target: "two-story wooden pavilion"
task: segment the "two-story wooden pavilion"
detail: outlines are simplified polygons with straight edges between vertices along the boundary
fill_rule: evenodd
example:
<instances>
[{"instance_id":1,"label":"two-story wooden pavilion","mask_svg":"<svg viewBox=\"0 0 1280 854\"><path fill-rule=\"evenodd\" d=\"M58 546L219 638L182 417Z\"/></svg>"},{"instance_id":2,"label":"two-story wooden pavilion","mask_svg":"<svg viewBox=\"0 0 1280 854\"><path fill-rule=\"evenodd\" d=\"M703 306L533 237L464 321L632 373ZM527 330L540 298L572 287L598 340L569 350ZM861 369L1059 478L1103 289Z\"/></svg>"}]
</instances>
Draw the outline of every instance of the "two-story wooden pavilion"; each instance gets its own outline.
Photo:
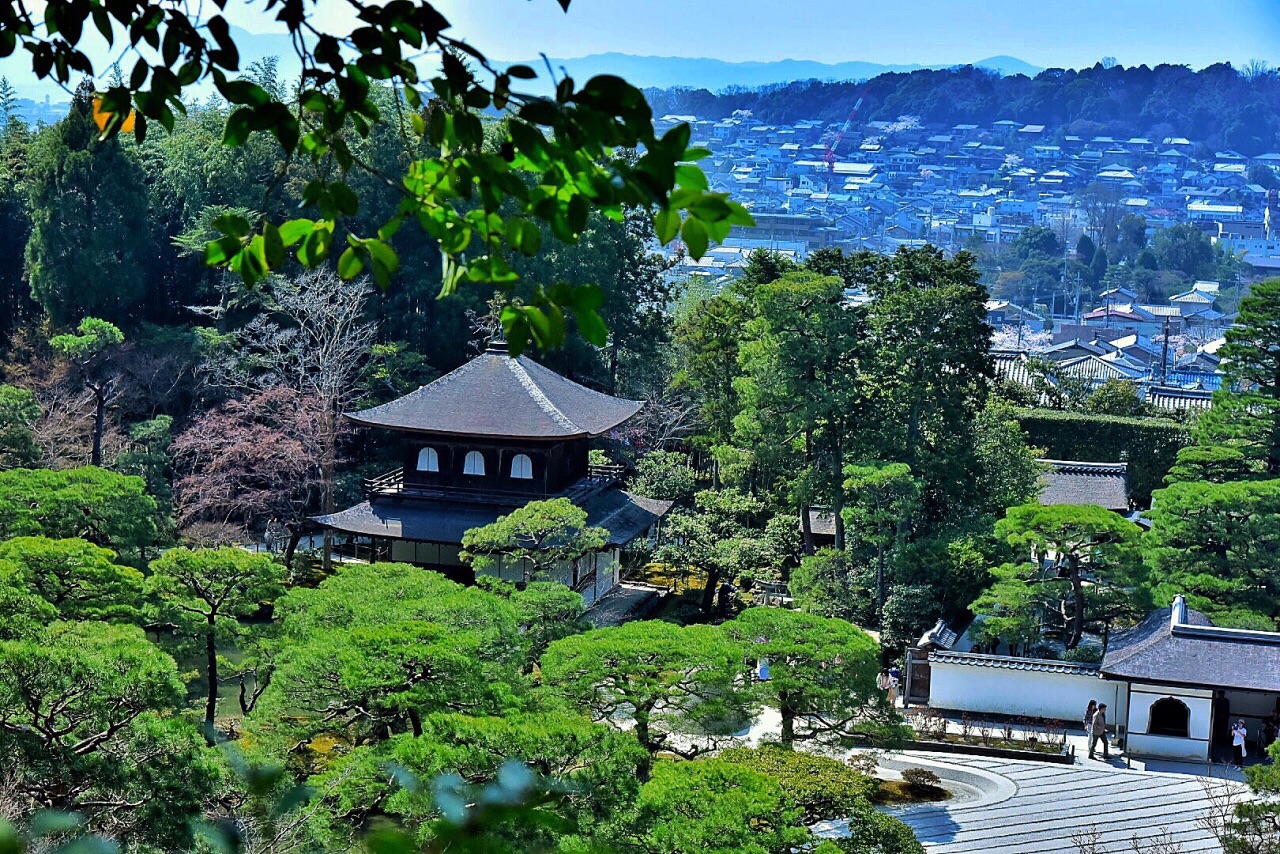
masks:
<instances>
[{"instance_id":1,"label":"two-story wooden pavilion","mask_svg":"<svg viewBox=\"0 0 1280 854\"><path fill-rule=\"evenodd\" d=\"M524 356L512 358L500 342L455 371L391 403L344 415L353 423L390 432L400 447L402 466L366 483L367 500L338 513L314 518L317 523L370 548L375 556L434 569L460 581L474 581L474 573L458 559L464 532L487 524L532 500L566 496L588 513L588 524L609 530L607 547L563 571L557 579L581 592L589 606L617 585L621 547L647 533L670 508L670 503L633 495L619 488L619 468L589 464L589 440L608 433L639 412L641 402L616 398L583 387ZM516 580L523 576L520 566L498 567L498 575Z\"/></svg>"}]
</instances>

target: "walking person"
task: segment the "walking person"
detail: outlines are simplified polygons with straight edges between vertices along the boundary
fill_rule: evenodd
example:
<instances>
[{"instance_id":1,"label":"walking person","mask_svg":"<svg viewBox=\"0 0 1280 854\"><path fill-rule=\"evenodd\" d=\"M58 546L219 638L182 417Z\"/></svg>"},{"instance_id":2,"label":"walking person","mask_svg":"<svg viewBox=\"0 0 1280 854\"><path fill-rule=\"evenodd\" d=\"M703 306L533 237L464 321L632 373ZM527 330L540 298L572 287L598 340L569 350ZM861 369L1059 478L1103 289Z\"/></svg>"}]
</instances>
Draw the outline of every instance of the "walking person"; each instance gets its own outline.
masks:
<instances>
[{"instance_id":1,"label":"walking person","mask_svg":"<svg viewBox=\"0 0 1280 854\"><path fill-rule=\"evenodd\" d=\"M899 688L901 684L901 671L895 666L890 667L888 672L890 684L889 693L889 699L892 706L896 707L898 702Z\"/></svg>"},{"instance_id":2,"label":"walking person","mask_svg":"<svg viewBox=\"0 0 1280 854\"><path fill-rule=\"evenodd\" d=\"M1083 727L1087 738L1090 735L1092 727L1092 719L1097 710L1098 705L1096 700L1090 699L1083 717Z\"/></svg>"},{"instance_id":3,"label":"walking person","mask_svg":"<svg viewBox=\"0 0 1280 854\"><path fill-rule=\"evenodd\" d=\"M876 682L878 689L888 695L891 687L891 682L888 671L887 669L882 669L877 677Z\"/></svg>"},{"instance_id":4,"label":"walking person","mask_svg":"<svg viewBox=\"0 0 1280 854\"><path fill-rule=\"evenodd\" d=\"M1106 729L1106 714L1107 704L1099 704L1091 720L1088 743L1088 758L1095 759L1095 749L1099 740L1102 744L1104 762L1109 760L1109 746Z\"/></svg>"},{"instance_id":5,"label":"walking person","mask_svg":"<svg viewBox=\"0 0 1280 854\"><path fill-rule=\"evenodd\" d=\"M1243 720L1237 720L1231 731L1235 764L1242 769L1244 766L1244 759L1246 755L1246 747L1247 729Z\"/></svg>"}]
</instances>

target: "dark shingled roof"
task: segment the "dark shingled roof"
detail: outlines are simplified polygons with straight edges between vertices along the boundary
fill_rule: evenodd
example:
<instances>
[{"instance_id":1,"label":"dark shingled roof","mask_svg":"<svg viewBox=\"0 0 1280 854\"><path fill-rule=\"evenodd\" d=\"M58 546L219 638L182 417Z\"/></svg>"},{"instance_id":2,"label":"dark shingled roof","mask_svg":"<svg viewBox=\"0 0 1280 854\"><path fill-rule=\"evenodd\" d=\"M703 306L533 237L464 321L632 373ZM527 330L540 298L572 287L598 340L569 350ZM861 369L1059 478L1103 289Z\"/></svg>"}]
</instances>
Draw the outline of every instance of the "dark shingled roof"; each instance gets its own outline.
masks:
<instances>
[{"instance_id":1,"label":"dark shingled roof","mask_svg":"<svg viewBox=\"0 0 1280 854\"><path fill-rule=\"evenodd\" d=\"M1154 612L1138 626L1118 634L1111 639L1101 669L1104 676L1132 680L1280 693L1280 633L1239 630L1215 627L1205 615L1186 607L1180 595L1171 606Z\"/></svg>"},{"instance_id":2,"label":"dark shingled roof","mask_svg":"<svg viewBox=\"0 0 1280 854\"><path fill-rule=\"evenodd\" d=\"M1043 477L1044 483L1039 500L1042 505L1096 505L1115 511L1129 510L1127 464L1048 460L1039 460L1051 468Z\"/></svg>"},{"instance_id":3,"label":"dark shingled roof","mask_svg":"<svg viewBox=\"0 0 1280 854\"><path fill-rule=\"evenodd\" d=\"M373 503L366 501L337 513L312 518L315 522L338 531L363 536L384 537L459 546L466 531L492 523L501 515L511 512L511 507L443 501L411 500L378 500ZM609 489L591 497L582 505L588 516L588 525L606 528L610 533L609 544L621 546L642 535L670 509L671 503L633 495L619 489Z\"/></svg>"},{"instance_id":4,"label":"dark shingled roof","mask_svg":"<svg viewBox=\"0 0 1280 854\"><path fill-rule=\"evenodd\" d=\"M1089 675L1098 675L1098 665L1092 664L1040 659L1029 659L1006 656L942 651L929 651L929 662L973 666L977 666L1016 670Z\"/></svg>"},{"instance_id":5,"label":"dark shingled roof","mask_svg":"<svg viewBox=\"0 0 1280 854\"><path fill-rule=\"evenodd\" d=\"M635 415L642 406L641 402L611 397L580 385L523 356L512 358L503 347L497 345L456 370L392 402L358 412L346 413L346 417L358 424L406 431L499 438L552 439L600 436Z\"/></svg>"}]
</instances>

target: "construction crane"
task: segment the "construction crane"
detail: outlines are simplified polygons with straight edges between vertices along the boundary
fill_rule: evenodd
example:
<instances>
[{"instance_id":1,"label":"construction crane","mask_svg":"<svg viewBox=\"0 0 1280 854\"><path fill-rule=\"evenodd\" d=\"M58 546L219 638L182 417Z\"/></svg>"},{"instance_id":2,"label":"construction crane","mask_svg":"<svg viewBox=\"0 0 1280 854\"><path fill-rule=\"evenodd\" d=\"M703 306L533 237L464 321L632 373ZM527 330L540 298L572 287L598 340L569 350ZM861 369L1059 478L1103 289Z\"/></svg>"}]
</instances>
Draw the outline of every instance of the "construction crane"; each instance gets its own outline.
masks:
<instances>
[{"instance_id":1,"label":"construction crane","mask_svg":"<svg viewBox=\"0 0 1280 854\"><path fill-rule=\"evenodd\" d=\"M853 121L863 102L863 98L859 97L845 122L832 142L827 145L824 155L824 161L828 164L829 174L834 174L837 157L837 150L847 132L851 129Z\"/></svg>"}]
</instances>

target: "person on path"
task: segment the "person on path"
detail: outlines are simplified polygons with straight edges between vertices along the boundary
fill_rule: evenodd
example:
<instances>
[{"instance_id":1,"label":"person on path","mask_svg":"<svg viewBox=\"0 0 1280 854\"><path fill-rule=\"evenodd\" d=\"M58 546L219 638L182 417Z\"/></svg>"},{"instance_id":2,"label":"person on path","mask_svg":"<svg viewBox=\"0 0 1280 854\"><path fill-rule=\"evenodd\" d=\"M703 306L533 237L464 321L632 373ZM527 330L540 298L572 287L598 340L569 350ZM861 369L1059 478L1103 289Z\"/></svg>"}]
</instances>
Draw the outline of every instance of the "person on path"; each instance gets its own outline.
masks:
<instances>
[{"instance_id":1,"label":"person on path","mask_svg":"<svg viewBox=\"0 0 1280 854\"><path fill-rule=\"evenodd\" d=\"M1091 699L1088 703L1083 719L1083 725L1085 732L1087 738L1090 735L1092 727L1092 719L1097 710L1097 700Z\"/></svg>"},{"instance_id":2,"label":"person on path","mask_svg":"<svg viewBox=\"0 0 1280 854\"><path fill-rule=\"evenodd\" d=\"M1247 729L1243 720L1237 720L1231 731L1235 763L1238 767L1243 768L1246 751L1246 745Z\"/></svg>"},{"instance_id":3,"label":"person on path","mask_svg":"<svg viewBox=\"0 0 1280 854\"><path fill-rule=\"evenodd\" d=\"M901 671L895 666L891 666L888 672L890 683L889 696L890 704L896 707L898 702L899 688L901 684Z\"/></svg>"},{"instance_id":4,"label":"person on path","mask_svg":"<svg viewBox=\"0 0 1280 854\"><path fill-rule=\"evenodd\" d=\"M879 690L888 694L891 684L890 678L887 669L882 669L877 677L876 683Z\"/></svg>"},{"instance_id":5,"label":"person on path","mask_svg":"<svg viewBox=\"0 0 1280 854\"><path fill-rule=\"evenodd\" d=\"M1109 760L1109 746L1107 738L1105 713L1107 708L1107 704L1099 704L1092 718L1089 731L1088 750L1089 759L1094 759L1097 741L1102 741L1103 757L1104 761Z\"/></svg>"}]
</instances>

